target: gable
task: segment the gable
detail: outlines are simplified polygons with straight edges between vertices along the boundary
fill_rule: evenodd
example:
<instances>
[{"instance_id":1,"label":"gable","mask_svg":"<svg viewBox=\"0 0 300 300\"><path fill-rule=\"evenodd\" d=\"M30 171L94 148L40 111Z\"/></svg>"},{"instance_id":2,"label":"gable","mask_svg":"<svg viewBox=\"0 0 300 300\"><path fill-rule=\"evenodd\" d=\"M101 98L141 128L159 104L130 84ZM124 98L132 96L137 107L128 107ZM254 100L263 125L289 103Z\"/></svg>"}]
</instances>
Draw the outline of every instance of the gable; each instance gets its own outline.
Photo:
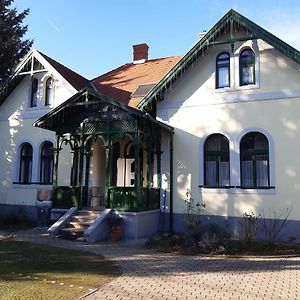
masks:
<instances>
[{"instance_id":1,"label":"gable","mask_svg":"<svg viewBox=\"0 0 300 300\"><path fill-rule=\"evenodd\" d=\"M22 60L16 68L14 72L8 80L0 89L0 105L5 101L12 92L24 78L27 75L33 76L35 74L39 74L49 72L56 77L63 81L69 88L74 93L79 90L89 85L89 81L80 75L64 66L51 58L40 52L34 49L32 49Z\"/></svg>"},{"instance_id":2,"label":"gable","mask_svg":"<svg viewBox=\"0 0 300 300\"><path fill-rule=\"evenodd\" d=\"M152 101L163 100L163 94L182 74L186 72L193 63L210 48L219 45L228 44L233 45L238 42L261 39L269 44L282 54L298 64L300 63L300 52L253 22L231 9L227 14L194 45L191 49L160 81L143 99L139 104L138 107L144 110ZM243 37L243 35L237 36L235 33L240 31L246 33ZM223 39L221 38L229 34L229 38Z\"/></svg>"}]
</instances>

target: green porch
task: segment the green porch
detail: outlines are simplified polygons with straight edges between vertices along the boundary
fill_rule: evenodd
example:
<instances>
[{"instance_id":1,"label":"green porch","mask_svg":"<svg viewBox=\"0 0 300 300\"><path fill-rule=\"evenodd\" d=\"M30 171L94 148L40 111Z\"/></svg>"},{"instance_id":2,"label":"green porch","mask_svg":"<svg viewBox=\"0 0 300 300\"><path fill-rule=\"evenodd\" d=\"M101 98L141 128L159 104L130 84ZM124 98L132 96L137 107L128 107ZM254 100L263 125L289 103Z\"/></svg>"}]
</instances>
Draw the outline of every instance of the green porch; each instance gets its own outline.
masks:
<instances>
[{"instance_id":1,"label":"green porch","mask_svg":"<svg viewBox=\"0 0 300 300\"><path fill-rule=\"evenodd\" d=\"M54 149L53 190L53 208L63 208L78 207L79 209L87 207L96 209L111 208L121 211L137 212L156 209L160 208L161 170L161 139L163 131L171 137L174 129L157 121L150 115L156 112L145 113L117 102L113 99L88 89L84 89L40 119L35 122L34 126L54 131L56 132L56 145Z\"/></svg>"}]
</instances>

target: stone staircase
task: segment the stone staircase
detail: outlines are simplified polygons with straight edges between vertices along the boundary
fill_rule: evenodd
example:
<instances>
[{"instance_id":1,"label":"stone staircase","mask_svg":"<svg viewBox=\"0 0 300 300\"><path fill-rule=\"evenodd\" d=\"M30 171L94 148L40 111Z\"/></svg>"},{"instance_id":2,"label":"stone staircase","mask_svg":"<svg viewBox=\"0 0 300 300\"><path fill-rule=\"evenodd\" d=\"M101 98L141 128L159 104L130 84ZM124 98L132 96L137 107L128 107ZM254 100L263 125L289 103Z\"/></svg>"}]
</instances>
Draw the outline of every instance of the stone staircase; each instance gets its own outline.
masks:
<instances>
[{"instance_id":1,"label":"stone staircase","mask_svg":"<svg viewBox=\"0 0 300 300\"><path fill-rule=\"evenodd\" d=\"M59 232L59 237L72 240L84 240L84 239L83 235L85 230L92 224L101 213L101 211L99 210L78 210L76 214L71 218L69 222L67 222L65 228L61 229Z\"/></svg>"}]
</instances>

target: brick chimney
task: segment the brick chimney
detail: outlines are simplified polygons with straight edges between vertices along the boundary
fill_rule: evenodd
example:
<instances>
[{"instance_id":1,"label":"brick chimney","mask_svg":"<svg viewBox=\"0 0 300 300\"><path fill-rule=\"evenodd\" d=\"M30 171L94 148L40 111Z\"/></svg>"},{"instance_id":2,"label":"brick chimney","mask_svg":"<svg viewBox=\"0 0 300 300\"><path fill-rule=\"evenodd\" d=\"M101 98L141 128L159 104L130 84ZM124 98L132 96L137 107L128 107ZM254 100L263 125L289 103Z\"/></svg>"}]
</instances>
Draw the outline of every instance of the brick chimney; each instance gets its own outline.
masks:
<instances>
[{"instance_id":1,"label":"brick chimney","mask_svg":"<svg viewBox=\"0 0 300 300\"><path fill-rule=\"evenodd\" d=\"M149 46L145 43L141 44L133 45L133 62L136 63L142 63L148 60L148 52Z\"/></svg>"}]
</instances>

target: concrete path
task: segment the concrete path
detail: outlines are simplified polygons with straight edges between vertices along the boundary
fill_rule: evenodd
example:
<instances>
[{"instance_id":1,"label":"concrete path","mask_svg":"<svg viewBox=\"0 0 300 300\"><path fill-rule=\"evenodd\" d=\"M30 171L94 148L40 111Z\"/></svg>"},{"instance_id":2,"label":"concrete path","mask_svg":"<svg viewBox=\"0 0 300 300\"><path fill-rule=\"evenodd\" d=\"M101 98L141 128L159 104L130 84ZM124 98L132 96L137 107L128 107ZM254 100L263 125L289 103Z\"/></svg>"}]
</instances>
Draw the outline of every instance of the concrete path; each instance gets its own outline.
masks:
<instances>
[{"instance_id":1,"label":"concrete path","mask_svg":"<svg viewBox=\"0 0 300 300\"><path fill-rule=\"evenodd\" d=\"M201 257L159 253L143 249L142 244L135 242L106 242L94 244L90 244L67 241L48 237L41 232L33 231L26 231L16 234L15 239L22 240L74 249L91 251L97 254L101 254L117 263L120 267L123 275L103 286L99 290L85 298L86 300L113 299L223 299L300 299L299 289L300 271L300 258L265 258L261 259L253 258Z\"/></svg>"}]
</instances>

